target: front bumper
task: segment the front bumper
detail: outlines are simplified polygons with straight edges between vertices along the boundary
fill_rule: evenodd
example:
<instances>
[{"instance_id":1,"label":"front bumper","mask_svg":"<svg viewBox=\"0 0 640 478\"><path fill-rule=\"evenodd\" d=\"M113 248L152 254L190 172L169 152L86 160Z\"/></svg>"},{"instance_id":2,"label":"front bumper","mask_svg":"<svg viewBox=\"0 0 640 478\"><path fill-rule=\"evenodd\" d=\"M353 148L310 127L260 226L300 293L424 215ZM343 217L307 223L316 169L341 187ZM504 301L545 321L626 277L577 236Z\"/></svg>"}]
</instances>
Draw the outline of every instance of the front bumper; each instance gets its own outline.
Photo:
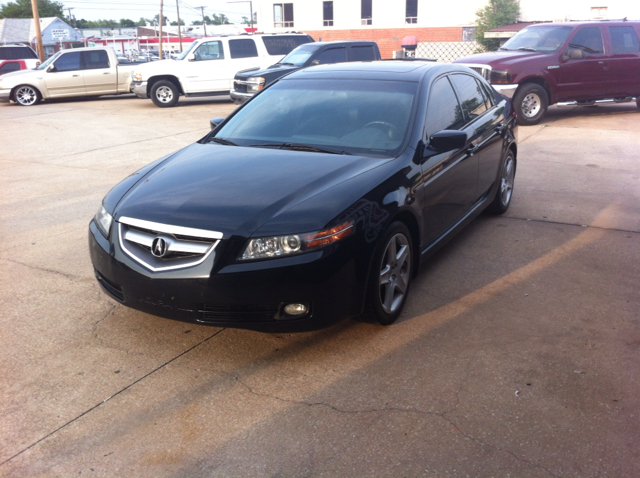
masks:
<instances>
[{"instance_id":1,"label":"front bumper","mask_svg":"<svg viewBox=\"0 0 640 478\"><path fill-rule=\"evenodd\" d=\"M11 89L6 88L8 89L0 89L0 103L9 103L10 101L10 99Z\"/></svg>"},{"instance_id":2,"label":"front bumper","mask_svg":"<svg viewBox=\"0 0 640 478\"><path fill-rule=\"evenodd\" d=\"M145 81L141 82L133 81L131 84L131 92L132 92L137 96L144 99L148 99L149 97L147 93L147 82Z\"/></svg>"},{"instance_id":3,"label":"front bumper","mask_svg":"<svg viewBox=\"0 0 640 478\"><path fill-rule=\"evenodd\" d=\"M499 93L506 97L512 99L519 85L517 84L492 84L491 86Z\"/></svg>"},{"instance_id":4,"label":"front bumper","mask_svg":"<svg viewBox=\"0 0 640 478\"><path fill-rule=\"evenodd\" d=\"M253 97L254 95L253 93L249 93L239 92L235 90L232 90L230 94L231 98L236 105L240 105L244 103Z\"/></svg>"},{"instance_id":5,"label":"front bumper","mask_svg":"<svg viewBox=\"0 0 640 478\"><path fill-rule=\"evenodd\" d=\"M89 229L89 241L90 255L98 282L109 296L129 307L161 317L206 325L249 329L267 332L297 332L321 329L346 318L358 315L362 312L366 287L366 273L357 273L364 268L358 265L356 241L347 239L336 247L291 257L244 263L225 261L225 248L221 249L218 257L202 267L188 268L169 272L153 273L130 259L120 248L118 240L107 241L92 220ZM300 318L288 316L284 312L284 306L291 303L304 303L311 311ZM231 240L225 242L227 256L236 257ZM117 228L113 227L111 235L117 235Z\"/></svg>"}]
</instances>

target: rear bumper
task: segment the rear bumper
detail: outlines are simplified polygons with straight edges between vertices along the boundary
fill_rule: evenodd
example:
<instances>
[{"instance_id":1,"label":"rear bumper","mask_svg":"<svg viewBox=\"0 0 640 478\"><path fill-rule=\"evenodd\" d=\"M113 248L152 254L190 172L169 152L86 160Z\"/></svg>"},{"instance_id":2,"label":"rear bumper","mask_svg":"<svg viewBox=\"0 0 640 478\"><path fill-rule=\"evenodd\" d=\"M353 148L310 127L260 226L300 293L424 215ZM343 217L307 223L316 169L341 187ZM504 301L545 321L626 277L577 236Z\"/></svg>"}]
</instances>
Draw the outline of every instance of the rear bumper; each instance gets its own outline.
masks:
<instances>
[{"instance_id":1,"label":"rear bumper","mask_svg":"<svg viewBox=\"0 0 640 478\"><path fill-rule=\"evenodd\" d=\"M0 89L0 103L9 103L10 101L10 99L11 89Z\"/></svg>"},{"instance_id":2,"label":"rear bumper","mask_svg":"<svg viewBox=\"0 0 640 478\"><path fill-rule=\"evenodd\" d=\"M147 93L147 83L146 81L142 82L137 82L135 81L131 83L131 92L133 93L140 98L146 99L150 98L149 97Z\"/></svg>"},{"instance_id":3,"label":"rear bumper","mask_svg":"<svg viewBox=\"0 0 640 478\"><path fill-rule=\"evenodd\" d=\"M230 92L230 94L231 98L236 105L240 105L244 103L250 99L255 95L251 93L245 93L234 90Z\"/></svg>"}]
</instances>

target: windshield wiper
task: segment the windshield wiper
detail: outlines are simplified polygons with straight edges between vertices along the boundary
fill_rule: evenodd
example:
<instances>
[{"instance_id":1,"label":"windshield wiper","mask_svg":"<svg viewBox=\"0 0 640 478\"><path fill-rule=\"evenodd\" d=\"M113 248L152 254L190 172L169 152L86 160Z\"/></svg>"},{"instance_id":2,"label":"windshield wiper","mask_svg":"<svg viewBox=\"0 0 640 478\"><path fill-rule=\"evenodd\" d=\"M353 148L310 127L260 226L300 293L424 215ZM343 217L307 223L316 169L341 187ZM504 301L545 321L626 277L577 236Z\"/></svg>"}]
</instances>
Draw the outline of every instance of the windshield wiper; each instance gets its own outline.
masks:
<instances>
[{"instance_id":1,"label":"windshield wiper","mask_svg":"<svg viewBox=\"0 0 640 478\"><path fill-rule=\"evenodd\" d=\"M338 151L314 147L309 145L292 143L267 143L263 144L253 144L249 146L254 147L269 147L281 149L285 149L301 151L317 152L333 154L347 155L351 155L351 153L344 151Z\"/></svg>"},{"instance_id":2,"label":"windshield wiper","mask_svg":"<svg viewBox=\"0 0 640 478\"><path fill-rule=\"evenodd\" d=\"M214 137L210 139L212 140L210 141L225 145L235 146L239 146L238 145L228 140L222 138Z\"/></svg>"},{"instance_id":3,"label":"windshield wiper","mask_svg":"<svg viewBox=\"0 0 640 478\"><path fill-rule=\"evenodd\" d=\"M498 48L498 50L511 51L510 49L502 47Z\"/></svg>"},{"instance_id":4,"label":"windshield wiper","mask_svg":"<svg viewBox=\"0 0 640 478\"><path fill-rule=\"evenodd\" d=\"M537 52L538 51L534 48L528 47L520 47L516 50L527 51Z\"/></svg>"},{"instance_id":5,"label":"windshield wiper","mask_svg":"<svg viewBox=\"0 0 640 478\"><path fill-rule=\"evenodd\" d=\"M295 65L294 63L286 62L278 62L279 65L296 66Z\"/></svg>"}]
</instances>

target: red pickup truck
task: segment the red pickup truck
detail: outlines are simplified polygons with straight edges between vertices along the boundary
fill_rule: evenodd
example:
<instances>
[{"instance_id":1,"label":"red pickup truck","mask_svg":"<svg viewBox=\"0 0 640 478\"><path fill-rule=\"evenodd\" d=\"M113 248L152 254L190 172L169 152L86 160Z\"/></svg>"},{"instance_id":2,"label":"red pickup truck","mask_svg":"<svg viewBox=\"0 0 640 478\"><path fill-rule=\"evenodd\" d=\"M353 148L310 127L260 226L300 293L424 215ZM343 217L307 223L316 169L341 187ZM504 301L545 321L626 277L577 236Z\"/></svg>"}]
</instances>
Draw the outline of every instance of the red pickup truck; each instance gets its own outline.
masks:
<instances>
[{"instance_id":1,"label":"red pickup truck","mask_svg":"<svg viewBox=\"0 0 640 478\"><path fill-rule=\"evenodd\" d=\"M580 104L589 104L601 100L627 101L634 97L640 109L640 22L621 21L544 23L526 27L506 42L498 51L474 55L458 59L453 63L462 63L478 72L488 80L497 91L512 99L520 125L535 125L542 119L549 105L561 102L576 102Z\"/></svg>"}]
</instances>

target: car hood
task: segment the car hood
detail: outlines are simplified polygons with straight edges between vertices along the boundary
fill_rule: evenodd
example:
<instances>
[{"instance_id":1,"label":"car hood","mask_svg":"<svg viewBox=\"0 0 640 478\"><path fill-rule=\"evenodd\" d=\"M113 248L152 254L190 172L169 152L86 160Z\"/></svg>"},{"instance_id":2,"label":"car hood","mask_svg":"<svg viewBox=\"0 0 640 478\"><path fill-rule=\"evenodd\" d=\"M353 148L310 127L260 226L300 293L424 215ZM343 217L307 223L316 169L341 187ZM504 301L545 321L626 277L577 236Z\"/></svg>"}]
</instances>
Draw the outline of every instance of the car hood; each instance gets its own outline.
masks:
<instances>
[{"instance_id":1,"label":"car hood","mask_svg":"<svg viewBox=\"0 0 640 478\"><path fill-rule=\"evenodd\" d=\"M144 176L124 196L114 211L115 218L128 217L166 224L223 232L225 239L235 235L247 237L263 225L296 206L298 215L307 200L382 164L391 159L261 148L239 147L196 143L184 149L159 165ZM304 229L299 231L286 230L280 233L304 232L320 229L350 205L352 194L346 194L346 205L332 200L331 210L316 215L315 222L304 221Z\"/></svg>"},{"instance_id":2,"label":"car hood","mask_svg":"<svg viewBox=\"0 0 640 478\"><path fill-rule=\"evenodd\" d=\"M250 77L270 76L276 74L282 76L287 73L298 70L303 67L299 66L275 64L266 68L260 69L251 70L244 72L237 73L236 76L237 79L246 79Z\"/></svg>"},{"instance_id":3,"label":"car hood","mask_svg":"<svg viewBox=\"0 0 640 478\"><path fill-rule=\"evenodd\" d=\"M455 60L454 63L470 63L491 65L494 69L505 68L521 63L528 62L535 62L537 59L548 58L549 54L547 53L520 51L497 51L495 52L490 52L473 55Z\"/></svg>"}]
</instances>

